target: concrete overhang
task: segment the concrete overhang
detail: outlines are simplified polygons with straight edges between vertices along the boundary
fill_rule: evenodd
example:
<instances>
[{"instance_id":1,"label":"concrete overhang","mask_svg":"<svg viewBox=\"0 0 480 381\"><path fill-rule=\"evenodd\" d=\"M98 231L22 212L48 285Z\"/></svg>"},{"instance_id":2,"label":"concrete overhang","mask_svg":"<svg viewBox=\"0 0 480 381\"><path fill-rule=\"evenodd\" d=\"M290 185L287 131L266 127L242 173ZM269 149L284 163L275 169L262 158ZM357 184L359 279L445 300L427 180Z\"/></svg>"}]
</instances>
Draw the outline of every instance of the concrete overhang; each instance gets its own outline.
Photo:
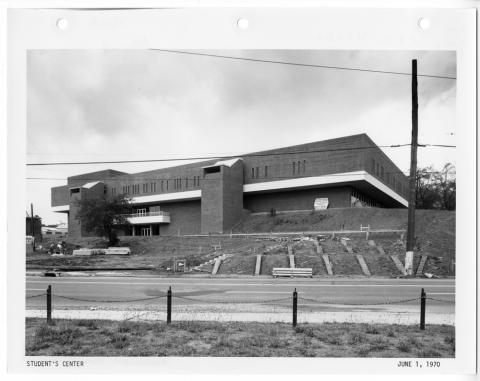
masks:
<instances>
[{"instance_id":1,"label":"concrete overhang","mask_svg":"<svg viewBox=\"0 0 480 381\"><path fill-rule=\"evenodd\" d=\"M201 190L191 190L193 191L175 192L163 194L157 194L145 196L134 197L130 199L130 204L146 204L158 202L168 202L183 201L196 200L201 198Z\"/></svg>"},{"instance_id":2,"label":"concrete overhang","mask_svg":"<svg viewBox=\"0 0 480 381\"><path fill-rule=\"evenodd\" d=\"M239 158L234 158L232 159L219 161L212 165L204 166L203 165L202 169L212 168L220 166L232 167L235 163L239 161L243 161L243 159Z\"/></svg>"},{"instance_id":3,"label":"concrete overhang","mask_svg":"<svg viewBox=\"0 0 480 381\"><path fill-rule=\"evenodd\" d=\"M62 205L58 206L52 206L52 211L55 212L61 212L66 213L64 212L69 212L70 209L70 205Z\"/></svg>"},{"instance_id":4,"label":"concrete overhang","mask_svg":"<svg viewBox=\"0 0 480 381\"><path fill-rule=\"evenodd\" d=\"M285 180L247 184L243 185L243 190L244 194L264 193L303 189L321 187L342 186L346 186L350 185L355 187L367 195L374 198L383 203L394 204L401 206L408 207L408 201L400 195L374 177L365 171L358 171L354 172L339 173L320 176L304 177Z\"/></svg>"},{"instance_id":5,"label":"concrete overhang","mask_svg":"<svg viewBox=\"0 0 480 381\"><path fill-rule=\"evenodd\" d=\"M127 217L128 222L133 225L142 224L163 223L167 224L170 223L170 216L168 215L154 215L152 216L137 216Z\"/></svg>"}]
</instances>

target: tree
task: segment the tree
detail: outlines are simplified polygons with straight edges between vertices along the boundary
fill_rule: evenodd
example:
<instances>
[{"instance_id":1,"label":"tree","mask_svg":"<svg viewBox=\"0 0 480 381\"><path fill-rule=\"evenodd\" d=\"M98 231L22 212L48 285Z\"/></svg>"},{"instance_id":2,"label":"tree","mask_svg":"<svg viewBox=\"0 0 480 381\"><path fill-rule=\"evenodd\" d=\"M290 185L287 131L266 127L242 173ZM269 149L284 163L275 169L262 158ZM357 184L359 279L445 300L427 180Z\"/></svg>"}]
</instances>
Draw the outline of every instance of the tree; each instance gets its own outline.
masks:
<instances>
[{"instance_id":1,"label":"tree","mask_svg":"<svg viewBox=\"0 0 480 381\"><path fill-rule=\"evenodd\" d=\"M128 199L122 196L115 196L117 197L87 198L77 200L78 211L76 217L87 231L92 232L99 236L107 237L111 246L118 244L118 239L115 226L128 225L129 223L125 214L131 213L131 206Z\"/></svg>"},{"instance_id":2,"label":"tree","mask_svg":"<svg viewBox=\"0 0 480 381\"><path fill-rule=\"evenodd\" d=\"M439 176L437 187L440 195L443 209L450 210L455 210L456 206L456 180L455 176L456 174L455 166L450 163L444 164L444 166Z\"/></svg>"},{"instance_id":3,"label":"tree","mask_svg":"<svg viewBox=\"0 0 480 381\"><path fill-rule=\"evenodd\" d=\"M417 169L416 180L416 207L419 209L436 209L455 210L456 206L456 191L455 166L450 163L444 165L441 171L437 171L431 166Z\"/></svg>"}]
</instances>

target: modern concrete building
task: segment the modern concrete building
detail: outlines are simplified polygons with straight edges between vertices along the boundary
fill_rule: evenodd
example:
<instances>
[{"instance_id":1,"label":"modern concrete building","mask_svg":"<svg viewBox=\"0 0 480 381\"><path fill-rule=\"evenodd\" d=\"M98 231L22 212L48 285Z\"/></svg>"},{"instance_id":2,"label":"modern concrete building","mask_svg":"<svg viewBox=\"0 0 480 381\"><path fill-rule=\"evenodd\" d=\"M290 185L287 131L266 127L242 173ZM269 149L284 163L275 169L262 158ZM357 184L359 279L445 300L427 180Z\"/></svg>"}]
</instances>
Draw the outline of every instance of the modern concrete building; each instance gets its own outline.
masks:
<instances>
[{"instance_id":1,"label":"modern concrete building","mask_svg":"<svg viewBox=\"0 0 480 381\"><path fill-rule=\"evenodd\" d=\"M395 208L408 206L407 200L408 182L406 177L366 134L361 134L248 154L233 158L212 160L132 174L108 170L68 177L68 185L52 188L52 206L55 211L68 213L69 237L89 236L76 217L77 207L75 201L85 197L109 197L121 194L130 198L132 212L128 218L131 226L125 227L125 234L138 235L167 235L229 232L246 213L269 212L273 209L277 211L310 210L317 208L382 207Z\"/></svg>"}]
</instances>

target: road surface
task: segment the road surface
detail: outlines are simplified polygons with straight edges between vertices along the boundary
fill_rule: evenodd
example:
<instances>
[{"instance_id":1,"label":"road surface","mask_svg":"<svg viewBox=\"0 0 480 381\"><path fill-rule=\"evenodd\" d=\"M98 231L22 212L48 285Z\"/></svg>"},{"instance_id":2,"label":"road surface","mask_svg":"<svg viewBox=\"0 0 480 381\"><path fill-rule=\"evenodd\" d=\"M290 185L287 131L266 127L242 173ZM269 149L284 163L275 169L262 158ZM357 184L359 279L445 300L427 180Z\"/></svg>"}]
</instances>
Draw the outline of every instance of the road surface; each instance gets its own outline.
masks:
<instances>
[{"instance_id":1,"label":"road surface","mask_svg":"<svg viewBox=\"0 0 480 381\"><path fill-rule=\"evenodd\" d=\"M454 324L455 298L455 279L334 279L328 278L300 279L252 277L224 278L188 278L130 277L68 277L46 278L33 276L26 279L27 299L27 316L45 316L45 294L48 285L52 285L54 317L128 319L164 319L166 308L166 292L171 286L173 298L173 318L180 320L220 320L291 321L292 295L295 288L298 293L299 322L341 321L415 324L419 317L420 292L423 287L428 295L427 308L427 322L434 323Z\"/></svg>"}]
</instances>

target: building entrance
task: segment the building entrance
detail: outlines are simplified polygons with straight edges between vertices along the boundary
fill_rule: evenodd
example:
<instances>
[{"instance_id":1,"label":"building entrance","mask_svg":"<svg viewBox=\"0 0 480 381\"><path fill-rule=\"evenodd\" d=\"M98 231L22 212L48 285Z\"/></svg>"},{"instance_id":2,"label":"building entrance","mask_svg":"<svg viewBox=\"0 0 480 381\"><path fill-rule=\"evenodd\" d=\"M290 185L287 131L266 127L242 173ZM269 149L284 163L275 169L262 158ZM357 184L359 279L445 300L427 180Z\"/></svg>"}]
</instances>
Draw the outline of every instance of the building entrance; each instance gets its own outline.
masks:
<instances>
[{"instance_id":1,"label":"building entrance","mask_svg":"<svg viewBox=\"0 0 480 381\"><path fill-rule=\"evenodd\" d=\"M150 236L152 235L151 228L149 227L142 227L141 230L141 236Z\"/></svg>"}]
</instances>

